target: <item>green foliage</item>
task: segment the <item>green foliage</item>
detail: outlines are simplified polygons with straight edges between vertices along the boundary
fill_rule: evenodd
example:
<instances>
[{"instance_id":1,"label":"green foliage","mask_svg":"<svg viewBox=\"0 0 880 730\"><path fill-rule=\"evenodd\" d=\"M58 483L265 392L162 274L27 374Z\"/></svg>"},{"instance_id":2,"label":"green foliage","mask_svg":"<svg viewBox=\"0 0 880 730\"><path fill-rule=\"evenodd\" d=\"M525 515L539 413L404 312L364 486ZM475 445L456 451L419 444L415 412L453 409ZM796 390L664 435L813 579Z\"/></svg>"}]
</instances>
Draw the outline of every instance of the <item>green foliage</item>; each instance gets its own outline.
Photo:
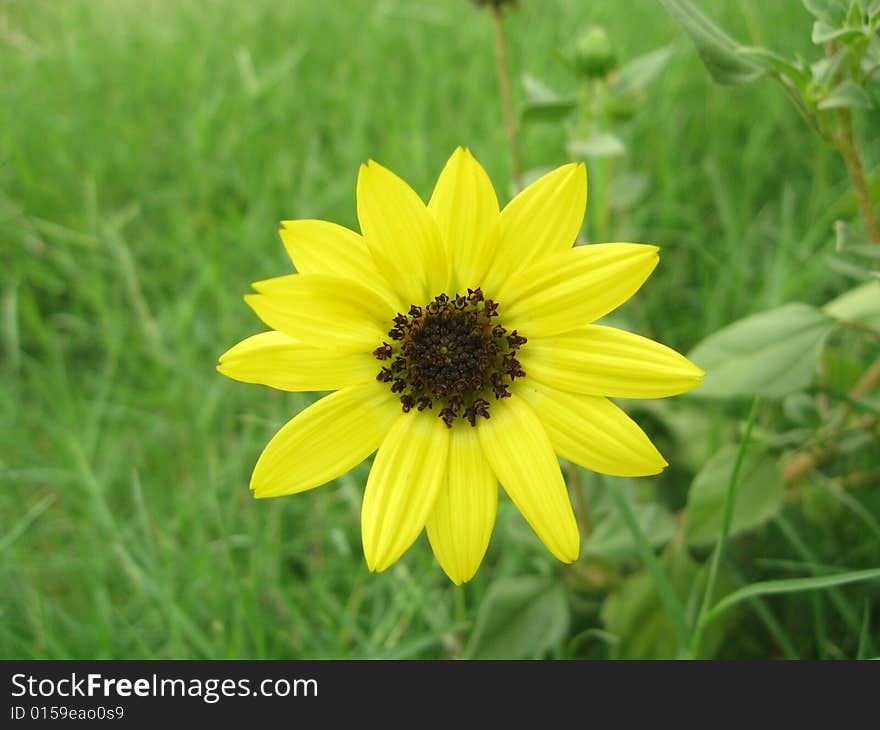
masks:
<instances>
[{"instance_id":1,"label":"green foliage","mask_svg":"<svg viewBox=\"0 0 880 730\"><path fill-rule=\"evenodd\" d=\"M618 589L605 600L600 614L604 625L617 639L612 645L611 656L616 659L641 660L659 657L677 657L681 652L672 621L666 612L652 576L644 569L629 576ZM661 564L681 605L692 604L694 597L700 593L705 584L706 572L681 548L666 551L661 560ZM707 636L703 646L704 656L711 656L723 640L724 626L718 623Z\"/></svg>"},{"instance_id":2,"label":"green foliage","mask_svg":"<svg viewBox=\"0 0 880 730\"><path fill-rule=\"evenodd\" d=\"M740 44L688 0L661 0L671 15L688 35L714 80L726 84L747 84L767 75L779 82L786 94L813 129L827 142L845 153L847 143L843 131L833 132L834 122L829 113L844 109L870 109L877 105L877 97L869 91L880 54L880 14L873 5L864 13L858 0L804 0L804 6L815 18L811 37L814 44L825 46L826 56L809 66L799 55L791 60L768 48Z\"/></svg>"},{"instance_id":3,"label":"green foliage","mask_svg":"<svg viewBox=\"0 0 880 730\"><path fill-rule=\"evenodd\" d=\"M834 325L834 320L814 307L800 303L791 303L775 309L746 317L714 333L700 343L689 353L689 357L707 372L704 384L693 394L703 398L760 395L777 397L803 389L812 382L823 346Z\"/></svg>"},{"instance_id":4,"label":"green foliage","mask_svg":"<svg viewBox=\"0 0 880 730\"><path fill-rule=\"evenodd\" d=\"M869 109L872 105L872 100L865 91L851 80L845 79L827 93L817 105L817 109L824 110L841 108L860 109Z\"/></svg>"},{"instance_id":5,"label":"green foliage","mask_svg":"<svg viewBox=\"0 0 880 730\"><path fill-rule=\"evenodd\" d=\"M623 96L630 96L642 93L645 87L657 78L672 57L674 50L672 46L666 46L627 61L618 71L613 83L615 92Z\"/></svg>"},{"instance_id":6,"label":"green foliage","mask_svg":"<svg viewBox=\"0 0 880 730\"><path fill-rule=\"evenodd\" d=\"M838 25L846 20L848 13L850 4L850 0L802 0L804 7L817 19L831 26Z\"/></svg>"},{"instance_id":7,"label":"green foliage","mask_svg":"<svg viewBox=\"0 0 880 730\"><path fill-rule=\"evenodd\" d=\"M880 569L844 572L831 575L769 581L751 584L728 595L721 599L707 615L707 624L715 621L727 611L747 599L762 596L826 589L857 582L880 580Z\"/></svg>"},{"instance_id":8,"label":"green foliage","mask_svg":"<svg viewBox=\"0 0 880 730\"><path fill-rule=\"evenodd\" d=\"M568 630L569 614L564 590L545 578L528 576L500 579L491 585L477 615L473 632L465 651L465 657L473 659L529 659L541 657L564 638Z\"/></svg>"},{"instance_id":9,"label":"green foliage","mask_svg":"<svg viewBox=\"0 0 880 730\"><path fill-rule=\"evenodd\" d=\"M572 98L563 98L536 78L528 74L524 74L522 78L523 87L527 95L527 101L520 112L523 122L557 122L562 120L572 112L577 107L577 101Z\"/></svg>"},{"instance_id":10,"label":"green foliage","mask_svg":"<svg viewBox=\"0 0 880 730\"><path fill-rule=\"evenodd\" d=\"M504 496L487 558L473 582L457 589L442 575L424 538L383 575L369 574L361 556L359 512L368 463L323 488L293 497L255 502L246 491L250 470L270 435L313 398L230 382L213 371L219 352L263 327L240 302L248 283L289 270L276 230L280 219L316 216L357 228L354 185L358 164L370 156L402 173L424 199L453 146L466 143L486 166L504 204L509 184L488 15L466 4L438 0L340 4L73 0L12 0L0 4L0 126L0 506L0 656L7 658L438 658L488 656L590 658L683 656L709 579L706 544L687 541L692 486L708 458L742 440L743 397L622 402L671 463L661 476L628 480L575 473L583 487L583 556L573 567L557 564ZM673 53L681 33L655 0L633 0L642 24L610 0L587 3L523 1L505 17L511 68L542 80L523 87L519 102L544 101L543 123L523 123L519 145L529 166L544 169L569 159L565 143L606 132L626 145L626 155L589 158L590 200L584 239L659 242L662 264L636 297L607 319L685 351L727 325L795 299L807 302L833 324L808 385L761 407L738 487L733 536L718 566L712 604L717 610L735 588L751 591L703 627L699 657L874 657L879 582L844 578L880 564L880 494L877 487L877 390L852 398L849 393L879 353L874 253L837 157L791 114L778 88L795 92L806 118L834 120L840 109L817 110L844 74L877 102L879 49L864 33L826 59L809 42L811 18L797 3L752 3L748 27L737 3L701 0L703 12L751 45L734 49L778 82L728 92L706 86L704 70L689 53ZM769 524L739 533L739 514L759 487L779 488L768 468L750 478L753 453L782 467L804 452L825 455L817 470L785 486L787 498ZM585 86L556 56L579 29L603 25L621 65ZM867 145L865 158L870 194L880 194L875 145ZM805 577L814 591L781 593L774 581ZM867 137L876 111L851 110ZM880 3L863 3L869 28Z\"/></svg>"},{"instance_id":11,"label":"green foliage","mask_svg":"<svg viewBox=\"0 0 880 730\"><path fill-rule=\"evenodd\" d=\"M570 156L578 158L600 158L617 157L626 153L626 145L619 137L609 132L602 132L593 130L585 138L569 140L566 146L566 150Z\"/></svg>"},{"instance_id":12,"label":"green foliage","mask_svg":"<svg viewBox=\"0 0 880 730\"><path fill-rule=\"evenodd\" d=\"M617 58L614 46L605 29L599 26L591 26L576 36L568 52L559 54L565 66L580 84L580 89L575 93L561 96L532 74L526 72L522 77L522 84L526 97L520 115L524 123L546 122L557 123L566 120L566 151L571 158L598 159L623 156L627 150L625 141L611 130L635 116L640 95L644 93L644 87L658 76L671 57L672 47L664 47L630 60L617 71Z\"/></svg>"},{"instance_id":13,"label":"green foliage","mask_svg":"<svg viewBox=\"0 0 880 730\"><path fill-rule=\"evenodd\" d=\"M715 543L721 532L723 508L730 478L737 455L737 446L729 445L724 447L705 463L690 486L683 534L690 544ZM742 464L736 501L730 531L732 537L766 522L782 508L783 487L776 458L766 453L748 452Z\"/></svg>"},{"instance_id":14,"label":"green foliage","mask_svg":"<svg viewBox=\"0 0 880 730\"><path fill-rule=\"evenodd\" d=\"M822 309L827 314L843 322L856 322L880 330L880 281L870 281L845 292L826 304Z\"/></svg>"},{"instance_id":15,"label":"green foliage","mask_svg":"<svg viewBox=\"0 0 880 730\"><path fill-rule=\"evenodd\" d=\"M586 555L615 560L630 558L638 554L638 548L632 534L619 510L613 497L612 490L622 493L629 505L639 529L651 546L660 547L667 543L675 533L676 527L673 515L659 503L640 501L633 484L620 480L611 483L602 479L589 479L584 486L589 521L596 526L582 547Z\"/></svg>"},{"instance_id":16,"label":"green foliage","mask_svg":"<svg viewBox=\"0 0 880 730\"><path fill-rule=\"evenodd\" d=\"M728 34L694 4L688 0L661 0L662 4L688 35L713 79L718 83L735 85L749 83L761 77L766 70L754 60L754 55L739 53L745 47Z\"/></svg>"}]
</instances>

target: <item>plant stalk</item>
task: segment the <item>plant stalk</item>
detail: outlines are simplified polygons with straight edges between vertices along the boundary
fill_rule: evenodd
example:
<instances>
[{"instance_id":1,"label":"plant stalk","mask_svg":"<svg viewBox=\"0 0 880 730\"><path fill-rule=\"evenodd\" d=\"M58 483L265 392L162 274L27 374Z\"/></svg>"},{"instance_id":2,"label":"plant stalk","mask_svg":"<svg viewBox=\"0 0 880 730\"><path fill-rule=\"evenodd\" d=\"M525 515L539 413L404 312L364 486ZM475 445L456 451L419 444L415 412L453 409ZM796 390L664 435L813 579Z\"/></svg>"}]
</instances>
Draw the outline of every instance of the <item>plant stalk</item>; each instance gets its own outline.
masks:
<instances>
[{"instance_id":1,"label":"plant stalk","mask_svg":"<svg viewBox=\"0 0 880 730\"><path fill-rule=\"evenodd\" d=\"M505 126L511 167L512 180L517 191L522 190L522 170L518 151L516 122L513 110L508 71L506 45L503 23L503 9L499 6L493 4L492 13L495 36L495 50L496 64L499 83L499 92L503 118Z\"/></svg>"},{"instance_id":2,"label":"plant stalk","mask_svg":"<svg viewBox=\"0 0 880 730\"><path fill-rule=\"evenodd\" d=\"M874 243L880 244L880 227L874 210L864 172L863 166L854 141L851 109L842 108L838 110L838 126L837 147L845 161L850 181L855 193L859 212L868 238Z\"/></svg>"}]
</instances>

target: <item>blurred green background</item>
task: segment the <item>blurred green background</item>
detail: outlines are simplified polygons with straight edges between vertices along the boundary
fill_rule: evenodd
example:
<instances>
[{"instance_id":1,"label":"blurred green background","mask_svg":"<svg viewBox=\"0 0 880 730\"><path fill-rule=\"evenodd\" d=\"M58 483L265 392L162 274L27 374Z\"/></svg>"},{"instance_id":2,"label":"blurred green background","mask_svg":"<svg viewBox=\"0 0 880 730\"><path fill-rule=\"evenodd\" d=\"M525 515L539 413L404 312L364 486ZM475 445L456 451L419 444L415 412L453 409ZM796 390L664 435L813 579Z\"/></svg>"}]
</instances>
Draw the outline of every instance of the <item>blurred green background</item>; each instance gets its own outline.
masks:
<instances>
[{"instance_id":1,"label":"blurred green background","mask_svg":"<svg viewBox=\"0 0 880 730\"><path fill-rule=\"evenodd\" d=\"M359 508L368 463L318 491L255 502L247 489L251 467L271 434L312 398L229 381L214 371L217 355L262 326L241 299L251 282L291 270L276 233L280 219L315 217L357 228L354 192L358 163L373 157L397 172L426 197L453 147L467 144L487 168L504 203L512 186L498 96L490 15L465 0L260 0L7 0L0 4L0 434L0 655L4 658L444 658L458 656L670 656L675 635L626 537L609 533L572 568L558 565L505 498L486 559L474 582L456 590L438 567L423 536L396 566L379 576L368 573L360 549ZM742 90L713 86L693 51L656 0L522 0L506 23L515 102L523 98L518 79L526 71L562 89L571 83L556 54L587 23L603 24L624 60L672 42L676 54L646 92L643 111L629 124L627 168L648 176L648 195L613 221L613 238L662 245L660 269L619 315L637 331L686 352L703 337L736 318L795 299L821 304L848 286L831 267L833 219L854 213L842 162L821 146L769 81ZM774 599L734 611L706 645L706 655L727 657L816 656L853 656L864 641L864 618L879 599L876 584ZM733 542L736 568L724 574L726 585L789 575L797 560L856 568L880 564L879 500L860 494L868 521L804 501L788 506L784 523L769 522ZM682 507L693 473L725 442L748 403L696 404L684 398L661 404L626 404L673 464L661 477L631 482L582 474L588 503L610 485L672 512ZM745 40L810 54L809 17L798 1L715 0L701 4ZM520 148L527 169L566 162L564 134L555 125L524 128ZM657 541L677 584L692 585L708 550L685 547L676 532ZM875 116L866 152L876 161L880 139Z\"/></svg>"}]
</instances>

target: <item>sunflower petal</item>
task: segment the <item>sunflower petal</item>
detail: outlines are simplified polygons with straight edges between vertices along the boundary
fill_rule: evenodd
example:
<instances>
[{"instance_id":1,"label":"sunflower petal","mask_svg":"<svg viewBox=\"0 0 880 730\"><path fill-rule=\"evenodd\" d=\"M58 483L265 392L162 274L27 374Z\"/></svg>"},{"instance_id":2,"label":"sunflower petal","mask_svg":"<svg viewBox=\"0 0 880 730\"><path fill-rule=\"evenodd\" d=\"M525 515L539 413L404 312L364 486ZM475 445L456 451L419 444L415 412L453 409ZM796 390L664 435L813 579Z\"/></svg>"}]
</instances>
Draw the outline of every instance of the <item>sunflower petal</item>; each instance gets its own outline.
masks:
<instances>
[{"instance_id":1,"label":"sunflower petal","mask_svg":"<svg viewBox=\"0 0 880 730\"><path fill-rule=\"evenodd\" d=\"M400 415L381 444L368 478L363 499L361 523L364 552L368 568L372 571L383 571L396 561L413 543L424 528L444 479L449 442L449 431L442 420L432 413L410 413Z\"/></svg>"},{"instance_id":2,"label":"sunflower petal","mask_svg":"<svg viewBox=\"0 0 880 730\"><path fill-rule=\"evenodd\" d=\"M561 333L592 322L618 307L637 291L655 268L659 259L657 246L628 243L587 244L542 260L509 279L498 294L496 299L502 303L505 323L509 329L515 328L529 337L543 337Z\"/></svg>"},{"instance_id":3,"label":"sunflower petal","mask_svg":"<svg viewBox=\"0 0 880 730\"><path fill-rule=\"evenodd\" d=\"M552 554L563 562L570 563L577 559L579 551L579 533L559 464L547 434L538 417L527 403L517 396L492 403L492 418L479 423L477 430L487 460L513 502Z\"/></svg>"},{"instance_id":4,"label":"sunflower petal","mask_svg":"<svg viewBox=\"0 0 880 730\"><path fill-rule=\"evenodd\" d=\"M476 572L487 549L496 518L498 485L495 475L485 458L475 428L459 425L451 430L446 477L437 497L427 522L427 533L435 556L450 579L457 585L470 580Z\"/></svg>"},{"instance_id":5,"label":"sunflower petal","mask_svg":"<svg viewBox=\"0 0 880 730\"><path fill-rule=\"evenodd\" d=\"M617 406L606 398L566 392L542 385L531 379L516 391L532 406L543 424L555 451L565 459L596 472L617 476L644 476L660 473L668 464L641 428Z\"/></svg>"},{"instance_id":6,"label":"sunflower petal","mask_svg":"<svg viewBox=\"0 0 880 730\"><path fill-rule=\"evenodd\" d=\"M583 222L587 197L587 178L585 166L581 163L572 163L560 167L543 176L524 189L505 206L500 215L500 238L495 259L488 274L486 284L489 291L495 291L511 273L548 256L564 251L574 245Z\"/></svg>"},{"instance_id":7,"label":"sunflower petal","mask_svg":"<svg viewBox=\"0 0 880 730\"><path fill-rule=\"evenodd\" d=\"M442 291L447 282L447 262L437 224L423 202L407 183L376 162L372 161L360 168L357 184L357 212L364 239L379 270L393 286L402 301L420 305Z\"/></svg>"},{"instance_id":8,"label":"sunflower petal","mask_svg":"<svg viewBox=\"0 0 880 730\"><path fill-rule=\"evenodd\" d=\"M390 298L390 286L377 269L361 235L340 225L322 220L282 220L279 236L297 272L333 275L358 281L376 290L386 298Z\"/></svg>"},{"instance_id":9,"label":"sunflower petal","mask_svg":"<svg viewBox=\"0 0 880 730\"><path fill-rule=\"evenodd\" d=\"M588 326L553 337L530 340L519 352L519 359L528 377L547 385L565 391L584 394L626 398L659 398L680 394L697 387L702 381L703 371L673 349L649 339L617 328L597 325Z\"/></svg>"},{"instance_id":10,"label":"sunflower petal","mask_svg":"<svg viewBox=\"0 0 880 730\"><path fill-rule=\"evenodd\" d=\"M249 337L236 345L221 356L217 368L220 373L238 381L260 384L287 391L326 391L369 382L374 379L378 371L378 364L370 353L341 353L305 346L282 332L270 331Z\"/></svg>"},{"instance_id":11,"label":"sunflower petal","mask_svg":"<svg viewBox=\"0 0 880 730\"><path fill-rule=\"evenodd\" d=\"M459 147L448 160L438 180L427 208L437 222L448 258L453 264L446 292L464 292L467 287L477 288L490 264L498 238L499 208L496 194L488 175L480 164L467 149Z\"/></svg>"},{"instance_id":12,"label":"sunflower petal","mask_svg":"<svg viewBox=\"0 0 880 730\"><path fill-rule=\"evenodd\" d=\"M341 390L324 397L302 411L281 428L270 441L260 456L254 469L250 486L256 497L273 497L301 492L325 484L350 470L377 449L388 429L400 414L400 404L378 382Z\"/></svg>"},{"instance_id":13,"label":"sunflower petal","mask_svg":"<svg viewBox=\"0 0 880 730\"><path fill-rule=\"evenodd\" d=\"M395 311L394 307L376 292L351 280L323 274L294 274L254 283L254 288L260 293L245 296L245 300L267 326L281 331L308 346L344 352L369 352L379 345L387 333Z\"/></svg>"}]
</instances>

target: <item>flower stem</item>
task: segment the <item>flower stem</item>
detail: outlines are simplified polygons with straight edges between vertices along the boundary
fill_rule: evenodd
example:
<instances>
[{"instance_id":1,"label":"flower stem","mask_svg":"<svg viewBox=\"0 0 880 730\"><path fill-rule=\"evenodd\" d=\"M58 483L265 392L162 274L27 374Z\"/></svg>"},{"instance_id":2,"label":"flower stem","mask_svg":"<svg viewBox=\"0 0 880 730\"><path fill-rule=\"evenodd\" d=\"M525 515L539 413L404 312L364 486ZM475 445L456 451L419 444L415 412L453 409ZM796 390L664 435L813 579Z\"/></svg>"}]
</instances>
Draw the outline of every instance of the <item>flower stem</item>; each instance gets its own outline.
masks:
<instances>
[{"instance_id":1,"label":"flower stem","mask_svg":"<svg viewBox=\"0 0 880 730\"><path fill-rule=\"evenodd\" d=\"M863 166L854 141L851 109L842 108L838 110L838 124L837 147L845 161L850 181L855 193L859 212L868 238L874 243L880 244L880 229L870 196L869 190L865 178Z\"/></svg>"},{"instance_id":2,"label":"flower stem","mask_svg":"<svg viewBox=\"0 0 880 730\"><path fill-rule=\"evenodd\" d=\"M508 149L511 166L512 180L517 191L522 190L522 170L518 151L516 123L511 98L507 61L506 44L503 23L503 11L500 5L493 5L492 12L495 37L495 50L496 64L499 82L499 91L503 117L506 130Z\"/></svg>"}]
</instances>

